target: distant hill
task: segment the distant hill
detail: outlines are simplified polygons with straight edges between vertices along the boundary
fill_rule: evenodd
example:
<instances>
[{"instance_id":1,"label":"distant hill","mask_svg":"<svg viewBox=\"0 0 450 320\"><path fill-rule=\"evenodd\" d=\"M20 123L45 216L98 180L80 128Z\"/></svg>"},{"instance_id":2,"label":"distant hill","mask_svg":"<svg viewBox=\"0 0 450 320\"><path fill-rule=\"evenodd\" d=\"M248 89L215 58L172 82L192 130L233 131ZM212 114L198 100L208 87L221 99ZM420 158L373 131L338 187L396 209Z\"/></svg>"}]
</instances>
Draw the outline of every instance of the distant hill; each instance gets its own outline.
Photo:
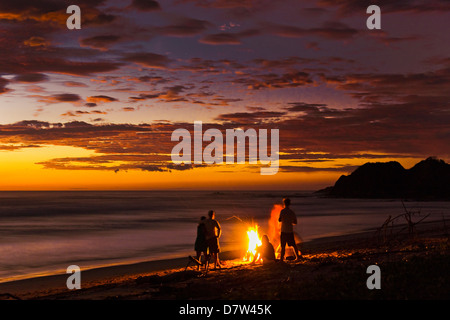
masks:
<instances>
[{"instance_id":1,"label":"distant hill","mask_svg":"<svg viewBox=\"0 0 450 320\"><path fill-rule=\"evenodd\" d=\"M361 166L349 175L342 175L336 182L334 186L317 191L317 193L332 197L357 198L396 198L434 200L450 200L450 165L445 162L434 157L430 157L425 160L422 160L410 169L406 169L399 163L394 161L382 163L367 163Z\"/></svg>"}]
</instances>

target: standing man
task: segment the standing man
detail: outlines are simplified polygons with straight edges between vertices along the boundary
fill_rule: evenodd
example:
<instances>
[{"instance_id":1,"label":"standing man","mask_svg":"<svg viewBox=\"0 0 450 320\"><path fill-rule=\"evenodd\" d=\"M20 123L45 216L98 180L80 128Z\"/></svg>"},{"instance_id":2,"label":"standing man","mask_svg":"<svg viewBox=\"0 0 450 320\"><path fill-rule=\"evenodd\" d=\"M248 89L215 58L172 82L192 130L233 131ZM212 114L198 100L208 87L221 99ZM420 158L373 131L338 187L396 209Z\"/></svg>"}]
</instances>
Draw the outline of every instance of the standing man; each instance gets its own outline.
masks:
<instances>
[{"instance_id":1,"label":"standing man","mask_svg":"<svg viewBox=\"0 0 450 320\"><path fill-rule=\"evenodd\" d=\"M221 235L221 229L220 225L216 219L215 221L215 213L212 209L208 213L208 218L205 222L206 232L206 239L209 249L209 253L212 257L214 262L214 269L218 267L220 268L219 256L220 248L219 243L219 239Z\"/></svg>"},{"instance_id":2,"label":"standing man","mask_svg":"<svg viewBox=\"0 0 450 320\"><path fill-rule=\"evenodd\" d=\"M297 219L295 214L290 208L290 198L284 198L283 201L284 207L281 211L278 221L281 222L281 232L280 239L281 251L281 255L280 260L283 261L285 253L285 247L287 243L290 246L294 249L296 256L296 260L300 260L301 254L296 244L294 235L293 226L297 224Z\"/></svg>"}]
</instances>

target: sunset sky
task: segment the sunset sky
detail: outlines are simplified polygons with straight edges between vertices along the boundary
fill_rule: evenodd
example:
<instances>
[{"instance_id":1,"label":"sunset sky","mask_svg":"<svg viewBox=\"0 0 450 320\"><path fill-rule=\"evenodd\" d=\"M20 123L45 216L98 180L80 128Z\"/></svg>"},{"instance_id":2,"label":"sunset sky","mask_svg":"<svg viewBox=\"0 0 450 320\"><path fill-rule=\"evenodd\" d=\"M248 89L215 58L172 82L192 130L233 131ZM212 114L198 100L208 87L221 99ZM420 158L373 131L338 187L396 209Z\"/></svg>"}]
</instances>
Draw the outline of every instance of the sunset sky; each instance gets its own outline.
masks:
<instances>
[{"instance_id":1,"label":"sunset sky","mask_svg":"<svg viewBox=\"0 0 450 320\"><path fill-rule=\"evenodd\" d=\"M314 190L331 185L342 175L369 161L399 161L406 169L430 155L450 161L450 2L445 0L386 1L328 0L166 0L155 1L143 0L16 0L0 1L0 190L167 189L277 189ZM171 133L179 127L192 131L195 120L203 121L204 128L280 129L280 170L275 176L260 176L260 165L177 165L171 162ZM82 30L68 30L66 25L68 5L77 5L81 8ZM366 26L368 4L378 4L381 9L381 30L369 30Z\"/></svg>"}]
</instances>

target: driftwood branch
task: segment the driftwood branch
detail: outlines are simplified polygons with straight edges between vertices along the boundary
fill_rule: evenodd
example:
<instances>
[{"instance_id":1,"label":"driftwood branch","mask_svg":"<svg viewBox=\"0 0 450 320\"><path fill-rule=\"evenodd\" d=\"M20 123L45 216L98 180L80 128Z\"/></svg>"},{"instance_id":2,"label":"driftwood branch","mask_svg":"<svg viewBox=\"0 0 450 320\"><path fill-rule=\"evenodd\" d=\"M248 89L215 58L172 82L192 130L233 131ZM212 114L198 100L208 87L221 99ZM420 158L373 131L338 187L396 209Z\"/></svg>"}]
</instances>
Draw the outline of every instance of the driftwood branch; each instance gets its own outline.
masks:
<instances>
[{"instance_id":1,"label":"driftwood branch","mask_svg":"<svg viewBox=\"0 0 450 320\"><path fill-rule=\"evenodd\" d=\"M4 299L3 297L12 299L17 300L21 300L20 298L9 293L0 293L0 299Z\"/></svg>"},{"instance_id":2,"label":"driftwood branch","mask_svg":"<svg viewBox=\"0 0 450 320\"><path fill-rule=\"evenodd\" d=\"M405 212L396 216L394 218L390 215L377 230L376 233L379 242L386 244L390 241L394 239L405 230L408 230L409 237L413 238L417 236L416 225L417 225L427 218L430 214L426 215L419 220L415 222L413 220L413 216L415 213L407 209L403 201L401 202ZM406 227L401 228L395 235L393 234L394 230L394 222L396 222L401 218L405 219L406 223ZM418 213L420 214L420 209Z\"/></svg>"}]
</instances>

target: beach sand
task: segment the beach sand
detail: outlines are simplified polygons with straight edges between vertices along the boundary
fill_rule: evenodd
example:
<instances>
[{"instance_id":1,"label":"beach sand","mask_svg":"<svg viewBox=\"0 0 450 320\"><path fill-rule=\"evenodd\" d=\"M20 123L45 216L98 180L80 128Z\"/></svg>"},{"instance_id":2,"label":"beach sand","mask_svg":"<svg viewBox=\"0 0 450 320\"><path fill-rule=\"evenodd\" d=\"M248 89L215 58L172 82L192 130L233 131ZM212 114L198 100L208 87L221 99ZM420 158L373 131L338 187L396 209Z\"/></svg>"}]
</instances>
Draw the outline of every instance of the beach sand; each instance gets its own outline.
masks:
<instances>
[{"instance_id":1,"label":"beach sand","mask_svg":"<svg viewBox=\"0 0 450 320\"><path fill-rule=\"evenodd\" d=\"M450 276L448 270L450 259L449 222L440 221L417 224L415 234L409 234L402 225L380 233L375 230L355 234L317 239L299 245L304 258L299 261L290 261L261 264L250 264L242 261L243 252L221 252L222 268L217 270L199 270L192 264L186 269L189 259L186 257L175 259L105 267L89 270L81 270L81 289L69 290L66 286L67 274L40 277L3 283L0 284L0 299L45 300L136 300L149 299L174 300L193 299L204 300L215 299L238 300L357 299L450 299ZM381 290L369 290L366 285L367 277L367 266L377 264L381 271Z\"/></svg>"}]
</instances>

